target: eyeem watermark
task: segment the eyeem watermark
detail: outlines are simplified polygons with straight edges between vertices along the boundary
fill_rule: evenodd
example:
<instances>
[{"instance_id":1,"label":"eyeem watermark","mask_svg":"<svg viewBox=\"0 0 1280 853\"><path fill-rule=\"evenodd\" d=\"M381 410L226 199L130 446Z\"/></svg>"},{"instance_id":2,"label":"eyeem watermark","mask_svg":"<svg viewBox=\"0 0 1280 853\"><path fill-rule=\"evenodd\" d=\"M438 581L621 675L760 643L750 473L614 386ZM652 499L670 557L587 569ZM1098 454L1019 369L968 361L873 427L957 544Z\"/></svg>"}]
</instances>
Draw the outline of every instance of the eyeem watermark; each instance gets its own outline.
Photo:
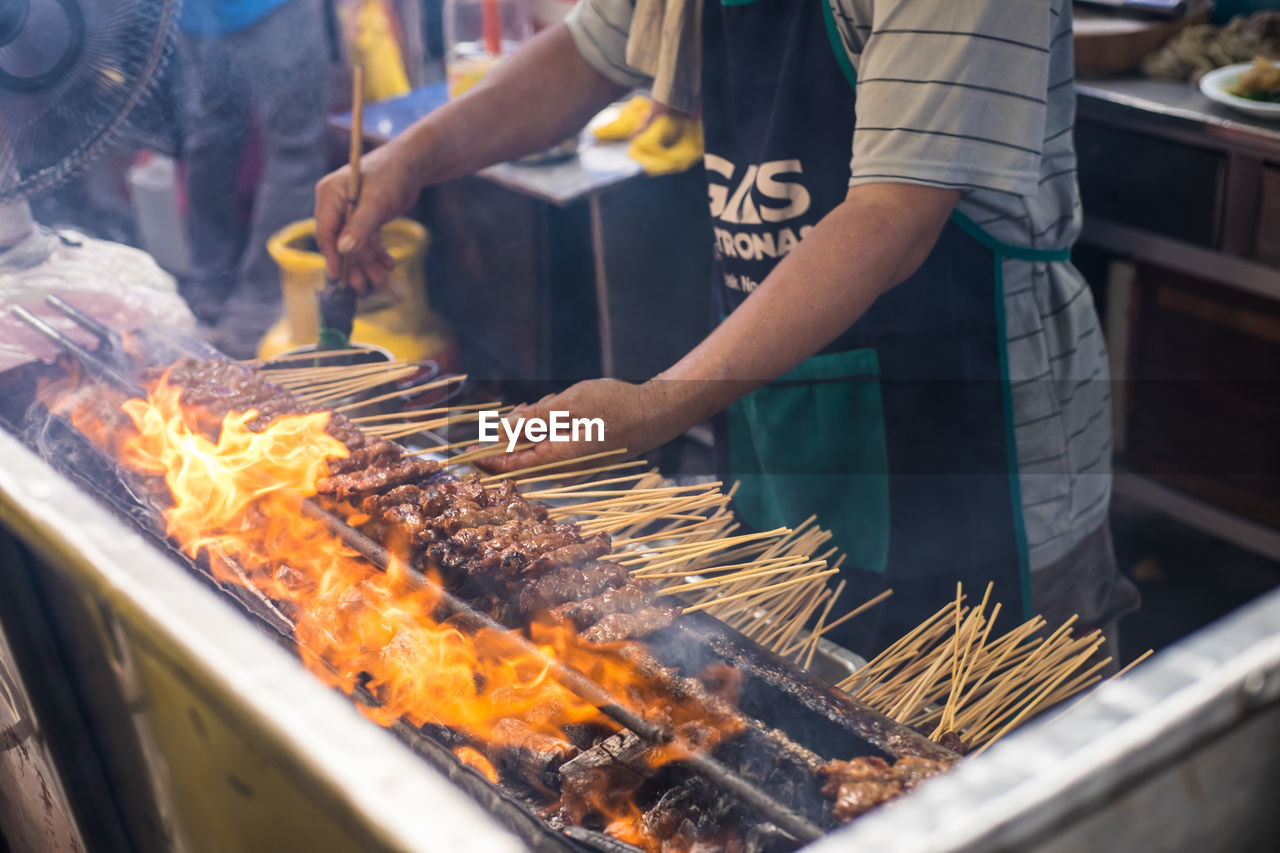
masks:
<instances>
[{"instance_id":1,"label":"eyeem watermark","mask_svg":"<svg viewBox=\"0 0 1280 853\"><path fill-rule=\"evenodd\" d=\"M572 418L568 411L552 410L548 419L518 417L513 420L491 411L481 412L478 420L479 442L491 443L500 441L499 424L507 439L507 452L512 452L522 436L535 444L543 441L560 442L602 442L604 438L604 421L600 418Z\"/></svg>"}]
</instances>

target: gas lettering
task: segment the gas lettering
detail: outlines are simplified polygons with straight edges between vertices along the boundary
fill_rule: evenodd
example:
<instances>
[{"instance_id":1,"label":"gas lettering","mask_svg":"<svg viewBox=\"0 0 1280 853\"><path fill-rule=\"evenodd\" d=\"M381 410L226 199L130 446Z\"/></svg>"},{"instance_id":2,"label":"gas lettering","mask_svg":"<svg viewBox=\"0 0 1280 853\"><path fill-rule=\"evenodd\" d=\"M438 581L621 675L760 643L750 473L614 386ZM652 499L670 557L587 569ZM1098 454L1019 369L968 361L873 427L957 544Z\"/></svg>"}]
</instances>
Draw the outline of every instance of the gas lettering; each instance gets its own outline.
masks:
<instances>
[{"instance_id":1,"label":"gas lettering","mask_svg":"<svg viewBox=\"0 0 1280 853\"><path fill-rule=\"evenodd\" d=\"M767 161L758 165L749 165L739 176L737 167L728 160L708 153L704 160L709 180L708 192L711 216L726 224L756 225L764 223L782 223L804 215L811 206L811 195L798 178L804 173L799 159Z\"/></svg>"}]
</instances>

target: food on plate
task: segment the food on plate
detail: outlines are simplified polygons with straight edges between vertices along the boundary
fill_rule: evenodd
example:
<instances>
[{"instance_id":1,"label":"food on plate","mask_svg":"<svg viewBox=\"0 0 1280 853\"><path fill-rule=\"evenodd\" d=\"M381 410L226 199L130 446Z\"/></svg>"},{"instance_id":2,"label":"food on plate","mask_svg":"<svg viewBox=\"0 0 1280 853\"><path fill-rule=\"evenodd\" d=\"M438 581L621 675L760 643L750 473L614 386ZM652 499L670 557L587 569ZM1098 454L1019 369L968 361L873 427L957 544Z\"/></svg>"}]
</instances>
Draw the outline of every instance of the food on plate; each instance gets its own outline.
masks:
<instances>
[{"instance_id":1,"label":"food on plate","mask_svg":"<svg viewBox=\"0 0 1280 853\"><path fill-rule=\"evenodd\" d=\"M1262 57L1256 57L1253 61L1253 65L1240 74L1229 93L1252 100L1273 103L1280 103L1280 62L1275 62Z\"/></svg>"}]
</instances>

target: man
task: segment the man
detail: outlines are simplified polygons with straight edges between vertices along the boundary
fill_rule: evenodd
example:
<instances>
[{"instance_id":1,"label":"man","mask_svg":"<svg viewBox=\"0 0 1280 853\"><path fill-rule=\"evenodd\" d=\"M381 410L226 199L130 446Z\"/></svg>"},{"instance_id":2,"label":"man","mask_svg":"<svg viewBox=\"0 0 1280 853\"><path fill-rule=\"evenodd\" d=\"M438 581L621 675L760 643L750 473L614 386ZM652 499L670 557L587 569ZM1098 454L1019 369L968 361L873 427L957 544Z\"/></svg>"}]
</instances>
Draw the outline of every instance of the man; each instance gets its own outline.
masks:
<instances>
[{"instance_id":1,"label":"man","mask_svg":"<svg viewBox=\"0 0 1280 853\"><path fill-rule=\"evenodd\" d=\"M606 379L581 383L530 408L535 416L553 409L605 419L605 445L643 452L730 406L732 474L744 480L738 507L754 525L795 524L814 512L849 554L846 575L862 595L892 585L896 595L843 640L865 650L901 634L944 602L962 580L972 595L994 580L1008 620L1040 612L1053 624L1078 611L1081 625L1113 630L1115 617L1136 605L1136 591L1116 570L1107 523L1110 482L1109 394L1106 353L1088 287L1066 257L1081 224L1072 140L1071 10L1069 0L974 0L948 4L908 0L704 0L702 95L717 268L715 288L726 319L698 347L653 380L637 385ZM560 139L627 88L645 83L624 62L630 0L586 0L562 27L546 31L467 96L428 116L394 142L366 157L364 193L349 222L343 219L345 176L336 172L317 187L318 240L332 271L350 253L357 287L383 280L390 261L376 239L375 225L408 209L421 186L447 180ZM497 463L509 470L588 448L543 443Z\"/></svg>"},{"instance_id":2,"label":"man","mask_svg":"<svg viewBox=\"0 0 1280 853\"><path fill-rule=\"evenodd\" d=\"M257 339L279 314L280 297L277 270L266 249L267 239L280 228L308 214L313 186L326 170L326 120L330 104L331 68L321 0L186 0L182 9L180 48L186 93L183 113L186 177L192 250L192 272L182 283L182 293L203 323L217 324L214 341L235 356L252 357ZM262 153L262 172L246 228L236 191L237 176L254 121Z\"/></svg>"}]
</instances>

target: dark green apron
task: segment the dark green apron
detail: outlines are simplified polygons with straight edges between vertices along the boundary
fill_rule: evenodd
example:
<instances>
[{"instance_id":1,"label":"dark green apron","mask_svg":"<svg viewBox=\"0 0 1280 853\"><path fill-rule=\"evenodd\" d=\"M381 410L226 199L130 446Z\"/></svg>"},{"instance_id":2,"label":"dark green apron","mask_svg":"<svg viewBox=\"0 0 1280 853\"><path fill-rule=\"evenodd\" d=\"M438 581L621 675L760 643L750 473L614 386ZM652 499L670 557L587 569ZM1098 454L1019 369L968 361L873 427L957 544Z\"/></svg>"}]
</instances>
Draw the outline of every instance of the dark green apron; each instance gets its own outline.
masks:
<instances>
[{"instance_id":1,"label":"dark green apron","mask_svg":"<svg viewBox=\"0 0 1280 853\"><path fill-rule=\"evenodd\" d=\"M1002 260L1065 261L1067 253L1026 250L998 243L957 211L919 271L879 299L859 321L824 351L734 405L729 413L729 475L741 482L735 505L744 519L759 528L798 524L814 514L848 556L843 577L850 582L849 604L891 585L896 592L888 603L849 623L835 640L868 651L912 628L953 596L957 580L977 595L992 580L1010 622L1030 613L1030 585L1013 435L1004 324ZM721 315L735 309L812 226L845 199L855 118L854 73L841 46L826 0L707 0L704 11L703 101L709 187L716 251L715 296Z\"/></svg>"}]
</instances>

